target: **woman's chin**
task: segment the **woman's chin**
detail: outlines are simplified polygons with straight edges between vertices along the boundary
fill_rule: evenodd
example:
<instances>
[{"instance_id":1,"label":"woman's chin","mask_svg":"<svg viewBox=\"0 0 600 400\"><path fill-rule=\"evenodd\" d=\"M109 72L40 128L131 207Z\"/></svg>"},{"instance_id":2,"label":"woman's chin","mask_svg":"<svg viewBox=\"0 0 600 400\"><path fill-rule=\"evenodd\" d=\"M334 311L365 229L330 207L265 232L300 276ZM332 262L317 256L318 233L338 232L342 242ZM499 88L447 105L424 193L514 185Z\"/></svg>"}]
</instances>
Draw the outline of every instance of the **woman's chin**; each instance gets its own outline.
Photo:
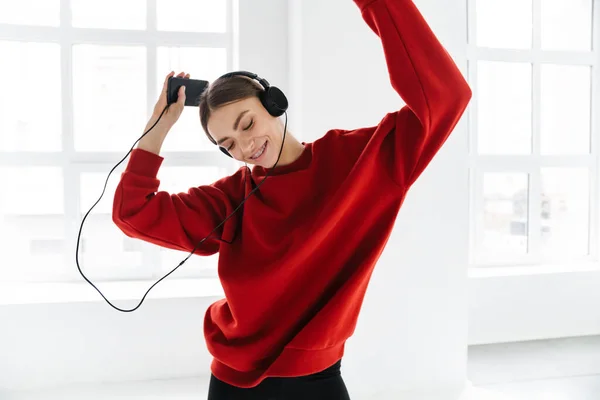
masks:
<instances>
[{"instance_id":1,"label":"woman's chin","mask_svg":"<svg viewBox=\"0 0 600 400\"><path fill-rule=\"evenodd\" d=\"M266 169L271 168L273 165L267 162L263 161L264 162L260 162L256 163L256 165L262 167Z\"/></svg>"}]
</instances>

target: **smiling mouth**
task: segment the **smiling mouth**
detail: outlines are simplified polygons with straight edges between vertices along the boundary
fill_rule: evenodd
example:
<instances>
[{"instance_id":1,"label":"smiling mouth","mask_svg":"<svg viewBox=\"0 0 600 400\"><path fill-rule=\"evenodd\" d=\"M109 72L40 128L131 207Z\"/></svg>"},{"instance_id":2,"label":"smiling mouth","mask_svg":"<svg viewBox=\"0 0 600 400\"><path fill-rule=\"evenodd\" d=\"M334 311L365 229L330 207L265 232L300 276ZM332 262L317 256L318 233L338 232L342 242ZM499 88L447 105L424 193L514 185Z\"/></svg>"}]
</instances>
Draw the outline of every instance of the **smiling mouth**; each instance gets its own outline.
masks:
<instances>
[{"instance_id":1,"label":"smiling mouth","mask_svg":"<svg viewBox=\"0 0 600 400\"><path fill-rule=\"evenodd\" d=\"M252 155L251 159L254 160L258 160L264 153L266 149L267 145L267 141L265 141L265 142L261 148L255 153Z\"/></svg>"}]
</instances>

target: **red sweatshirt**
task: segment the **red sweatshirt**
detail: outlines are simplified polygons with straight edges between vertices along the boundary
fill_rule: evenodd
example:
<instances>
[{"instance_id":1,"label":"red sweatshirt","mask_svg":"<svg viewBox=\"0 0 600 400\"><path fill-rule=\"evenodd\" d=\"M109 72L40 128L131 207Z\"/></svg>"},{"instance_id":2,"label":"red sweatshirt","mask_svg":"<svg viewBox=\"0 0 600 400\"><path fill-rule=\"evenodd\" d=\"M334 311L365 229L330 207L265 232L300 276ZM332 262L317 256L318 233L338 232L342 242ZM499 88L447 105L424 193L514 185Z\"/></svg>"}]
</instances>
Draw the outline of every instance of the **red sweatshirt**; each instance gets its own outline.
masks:
<instances>
[{"instance_id":1,"label":"red sweatshirt","mask_svg":"<svg viewBox=\"0 0 600 400\"><path fill-rule=\"evenodd\" d=\"M276 168L261 187L229 221L212 235L234 243L209 239L196 251L200 255L219 253L218 271L226 298L210 306L205 314L204 329L206 343L214 359L210 368L216 377L237 387L253 387L269 376L290 377L314 373L330 366L342 357L346 340L353 334L370 277L387 241L406 193L445 141L463 114L471 97L471 90L451 58L438 41L411 0L354 0L367 24L381 39L392 86L407 105L400 110L387 114L377 126L351 130L331 130L318 140L306 144L303 154L292 164ZM156 176L163 158L137 148L132 154L114 197L113 220L126 235L170 248L189 251L231 212L252 188L251 181L260 182L268 170L255 166L250 177L244 180L245 168L212 184L192 188L186 193L170 194L160 190Z\"/></svg>"}]
</instances>

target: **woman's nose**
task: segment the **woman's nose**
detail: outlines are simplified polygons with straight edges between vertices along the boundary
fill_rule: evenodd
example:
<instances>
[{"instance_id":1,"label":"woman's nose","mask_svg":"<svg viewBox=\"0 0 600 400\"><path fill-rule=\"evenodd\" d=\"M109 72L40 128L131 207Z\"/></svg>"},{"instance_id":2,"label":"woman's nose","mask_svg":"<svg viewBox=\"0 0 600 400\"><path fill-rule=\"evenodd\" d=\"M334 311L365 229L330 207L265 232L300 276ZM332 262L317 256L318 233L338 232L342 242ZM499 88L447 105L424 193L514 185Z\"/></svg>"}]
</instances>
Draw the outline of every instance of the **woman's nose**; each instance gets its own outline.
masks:
<instances>
[{"instance_id":1,"label":"woman's nose","mask_svg":"<svg viewBox=\"0 0 600 400\"><path fill-rule=\"evenodd\" d=\"M251 152L255 151L255 142L254 138L246 138L242 140L242 148L244 152L247 156L252 156Z\"/></svg>"}]
</instances>

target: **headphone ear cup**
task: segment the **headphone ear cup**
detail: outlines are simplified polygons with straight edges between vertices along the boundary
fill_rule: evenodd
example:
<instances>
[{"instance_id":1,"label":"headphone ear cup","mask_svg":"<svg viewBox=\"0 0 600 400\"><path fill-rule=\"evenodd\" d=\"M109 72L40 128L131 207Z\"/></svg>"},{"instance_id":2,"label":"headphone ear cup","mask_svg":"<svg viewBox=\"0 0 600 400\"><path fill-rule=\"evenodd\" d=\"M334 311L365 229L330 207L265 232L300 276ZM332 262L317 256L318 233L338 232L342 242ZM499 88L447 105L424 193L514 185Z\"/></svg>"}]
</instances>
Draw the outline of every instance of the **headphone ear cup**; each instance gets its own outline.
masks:
<instances>
[{"instance_id":1,"label":"headphone ear cup","mask_svg":"<svg viewBox=\"0 0 600 400\"><path fill-rule=\"evenodd\" d=\"M286 97L282 91L278 88L274 86L271 86L262 92L261 92L259 97L263 105L270 115L277 117L281 116L287 110L288 106L288 101Z\"/></svg>"},{"instance_id":2,"label":"headphone ear cup","mask_svg":"<svg viewBox=\"0 0 600 400\"><path fill-rule=\"evenodd\" d=\"M226 155L231 158L234 158L231 155L224 147L220 146L219 147L220 151Z\"/></svg>"}]
</instances>

